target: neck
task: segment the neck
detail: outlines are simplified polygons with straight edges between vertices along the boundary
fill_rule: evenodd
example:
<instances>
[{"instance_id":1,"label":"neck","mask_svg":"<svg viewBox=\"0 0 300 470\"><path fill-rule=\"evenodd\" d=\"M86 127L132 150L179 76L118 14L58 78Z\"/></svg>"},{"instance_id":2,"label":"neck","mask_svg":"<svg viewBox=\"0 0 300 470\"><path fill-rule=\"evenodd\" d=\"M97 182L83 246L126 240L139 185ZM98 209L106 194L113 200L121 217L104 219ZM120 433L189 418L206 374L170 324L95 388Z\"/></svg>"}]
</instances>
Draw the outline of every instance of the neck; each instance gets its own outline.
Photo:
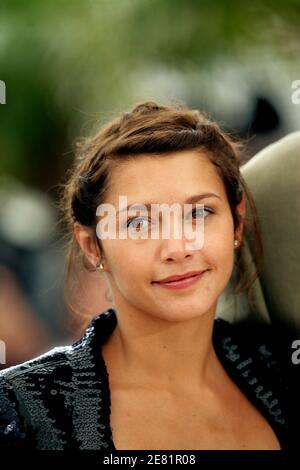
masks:
<instances>
[{"instance_id":1,"label":"neck","mask_svg":"<svg viewBox=\"0 0 300 470\"><path fill-rule=\"evenodd\" d=\"M212 338L216 305L211 310L200 316L186 321L172 322L141 313L115 309L122 314L117 314L118 322L112 334L103 346L102 351L107 364L113 365L109 371L110 381L114 381L115 385L122 384L129 386L144 386L156 389L163 389L180 393L180 390L200 391L210 386L220 366L213 347Z\"/></svg>"}]
</instances>

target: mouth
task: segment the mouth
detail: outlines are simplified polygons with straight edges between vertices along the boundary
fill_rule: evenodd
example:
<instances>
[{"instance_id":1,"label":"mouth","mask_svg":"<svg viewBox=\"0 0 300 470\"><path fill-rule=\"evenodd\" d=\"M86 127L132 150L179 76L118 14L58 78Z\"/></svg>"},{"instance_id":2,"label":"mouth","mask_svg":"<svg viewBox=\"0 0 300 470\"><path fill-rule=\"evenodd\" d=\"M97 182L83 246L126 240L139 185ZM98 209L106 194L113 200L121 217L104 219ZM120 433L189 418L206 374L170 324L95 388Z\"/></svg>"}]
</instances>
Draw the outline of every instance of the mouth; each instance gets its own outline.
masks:
<instances>
[{"instance_id":1,"label":"mouth","mask_svg":"<svg viewBox=\"0 0 300 470\"><path fill-rule=\"evenodd\" d=\"M187 277L170 281L157 281L153 283L157 285L168 289L174 290L186 288L193 285L199 281L205 274L208 270L207 270L200 272Z\"/></svg>"}]
</instances>

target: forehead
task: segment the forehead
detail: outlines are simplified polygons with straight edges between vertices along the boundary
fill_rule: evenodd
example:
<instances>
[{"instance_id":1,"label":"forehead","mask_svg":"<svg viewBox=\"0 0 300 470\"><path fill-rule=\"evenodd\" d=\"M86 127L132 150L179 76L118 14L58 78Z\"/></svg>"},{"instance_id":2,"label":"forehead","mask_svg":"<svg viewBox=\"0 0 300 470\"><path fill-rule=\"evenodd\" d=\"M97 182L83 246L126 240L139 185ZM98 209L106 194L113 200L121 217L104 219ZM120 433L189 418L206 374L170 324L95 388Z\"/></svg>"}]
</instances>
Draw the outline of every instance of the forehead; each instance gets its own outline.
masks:
<instances>
[{"instance_id":1,"label":"forehead","mask_svg":"<svg viewBox=\"0 0 300 470\"><path fill-rule=\"evenodd\" d=\"M177 201L189 195L196 194L200 192L218 192L222 198L226 197L224 185L222 180L215 166L209 159L208 155L199 151L183 151L169 154L151 155L140 155L120 164L113 168L110 180L111 185L108 196L109 201L112 202L120 195L126 195L128 198L128 202L138 202L142 203L145 201L168 202Z\"/></svg>"}]
</instances>

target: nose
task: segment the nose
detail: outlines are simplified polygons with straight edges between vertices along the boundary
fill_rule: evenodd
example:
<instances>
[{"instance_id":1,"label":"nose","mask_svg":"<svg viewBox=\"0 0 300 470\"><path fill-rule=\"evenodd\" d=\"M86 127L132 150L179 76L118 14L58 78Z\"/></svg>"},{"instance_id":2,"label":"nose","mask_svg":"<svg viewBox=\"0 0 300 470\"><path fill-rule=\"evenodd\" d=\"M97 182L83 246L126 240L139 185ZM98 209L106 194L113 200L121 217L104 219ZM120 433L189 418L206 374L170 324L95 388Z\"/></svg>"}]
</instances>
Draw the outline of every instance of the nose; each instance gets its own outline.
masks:
<instances>
[{"instance_id":1,"label":"nose","mask_svg":"<svg viewBox=\"0 0 300 470\"><path fill-rule=\"evenodd\" d=\"M176 225L180 221L175 219L174 223L170 222L169 231L166 230L162 237L161 248L161 257L163 261L172 260L180 263L186 258L192 257L196 251L202 248L204 239L203 238L203 232L197 233L187 230L187 227L182 226L180 231L180 226Z\"/></svg>"},{"instance_id":2,"label":"nose","mask_svg":"<svg viewBox=\"0 0 300 470\"><path fill-rule=\"evenodd\" d=\"M187 242L183 238L176 240L172 238L168 240L164 240L163 246L161 252L161 257L163 261L169 261L173 260L177 263L183 262L186 258L190 258L194 256L195 250L189 249L187 247Z\"/></svg>"}]
</instances>

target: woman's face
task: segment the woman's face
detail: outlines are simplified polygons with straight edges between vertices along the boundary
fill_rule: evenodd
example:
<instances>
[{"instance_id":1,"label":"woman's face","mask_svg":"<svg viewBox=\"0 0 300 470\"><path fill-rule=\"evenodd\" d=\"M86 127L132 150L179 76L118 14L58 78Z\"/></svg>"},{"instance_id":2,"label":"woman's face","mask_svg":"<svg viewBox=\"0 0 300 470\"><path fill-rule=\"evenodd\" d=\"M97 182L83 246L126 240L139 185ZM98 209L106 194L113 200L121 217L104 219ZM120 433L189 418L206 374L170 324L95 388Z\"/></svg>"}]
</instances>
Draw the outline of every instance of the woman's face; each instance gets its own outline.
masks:
<instances>
[{"instance_id":1,"label":"woman's face","mask_svg":"<svg viewBox=\"0 0 300 470\"><path fill-rule=\"evenodd\" d=\"M215 309L217 300L227 284L232 273L234 258L234 229L232 216L223 183L214 166L205 154L193 151L183 151L158 157L146 155L122 164L113 170L110 191L105 201L119 210L119 195L127 196L127 205L137 203L144 204L151 203L171 205L178 202L182 206L182 219L204 218L204 246L193 249L183 233L179 239L174 236L174 219L171 219L170 237L164 238L160 235L153 240L150 231L151 225L160 225L159 219L152 220L150 211L121 212L116 218L121 230L116 233L127 233L127 238L106 239L102 240L104 266L117 310L127 309L140 312L170 321L180 321L197 317ZM183 274L192 271L205 271L198 281L188 287L179 289L169 289L156 282L170 276ZM214 193L216 197L207 197L197 202L203 204L207 210L195 211L194 215L189 215L196 205L196 201L185 216L183 210L183 206L190 197L203 193ZM140 233L149 233L148 237L134 239L130 237L130 230ZM127 232L126 224L129 218L133 219ZM240 211L245 210L243 201L240 205Z\"/></svg>"}]
</instances>

